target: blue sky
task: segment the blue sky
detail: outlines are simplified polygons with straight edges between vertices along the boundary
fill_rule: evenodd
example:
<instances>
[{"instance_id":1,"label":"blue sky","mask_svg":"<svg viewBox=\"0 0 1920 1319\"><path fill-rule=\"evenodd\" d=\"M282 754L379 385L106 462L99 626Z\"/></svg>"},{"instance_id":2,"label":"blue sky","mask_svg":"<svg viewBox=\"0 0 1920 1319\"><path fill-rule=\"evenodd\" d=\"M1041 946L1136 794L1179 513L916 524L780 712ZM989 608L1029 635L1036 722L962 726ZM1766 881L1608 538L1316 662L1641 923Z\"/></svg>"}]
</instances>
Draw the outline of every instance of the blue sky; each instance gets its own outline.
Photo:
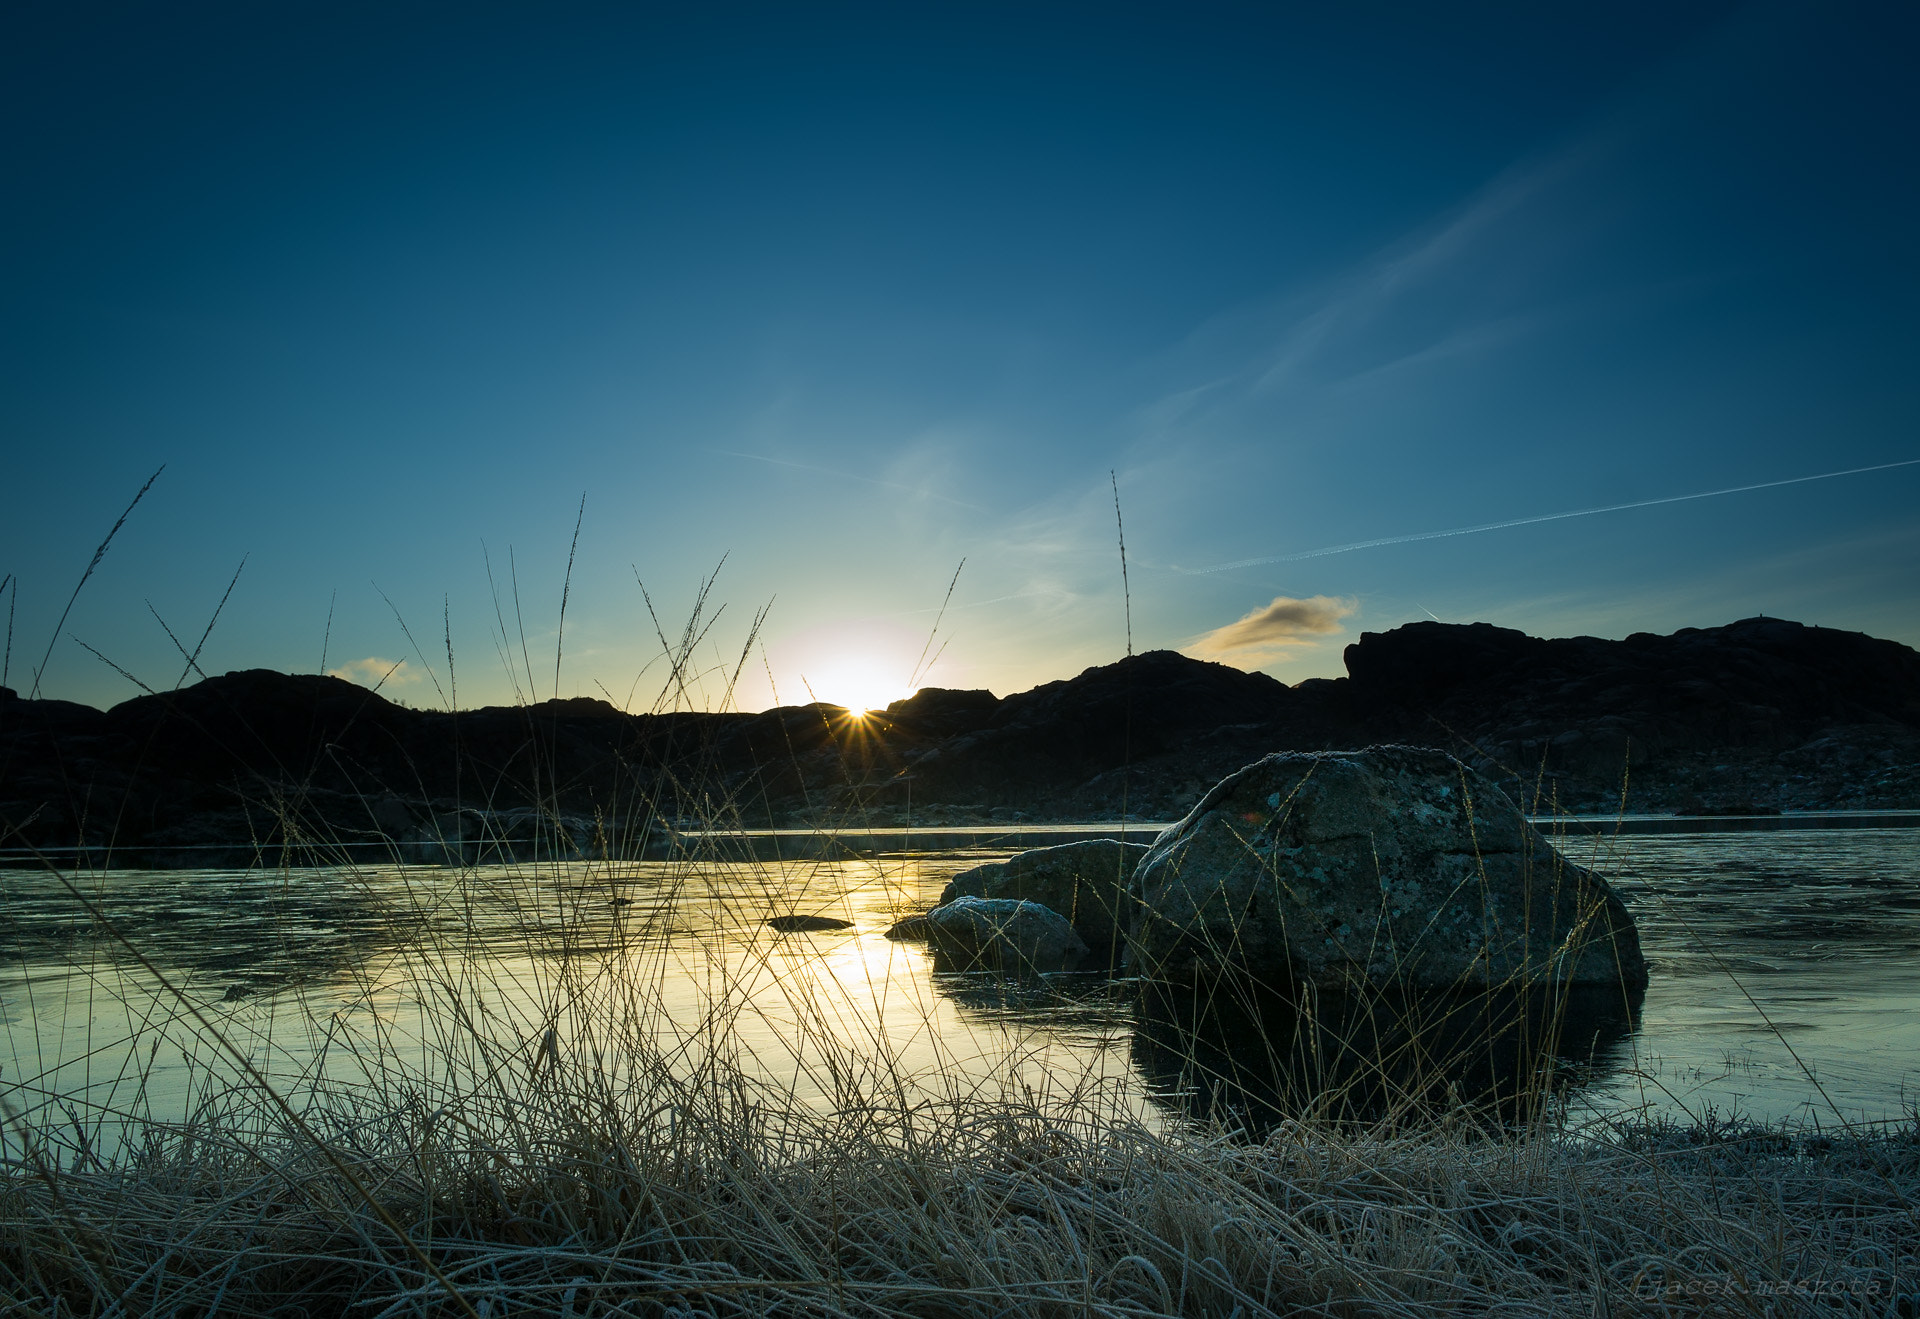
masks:
<instances>
[{"instance_id":1,"label":"blue sky","mask_svg":"<svg viewBox=\"0 0 1920 1319\"><path fill-rule=\"evenodd\" d=\"M40 676L41 693L107 705L139 690L78 643L161 689L185 668L155 614L192 646L246 557L201 667L332 668L357 677L405 660L385 690L416 705L442 703L450 635L461 706L552 694L557 617L577 510L585 497L558 690L649 706L663 672L637 575L671 633L722 558L703 667L736 663L755 613L771 600L738 700L878 699L904 691L962 558L926 682L1014 691L1121 655L1126 631L1110 471L1125 513L1134 648L1179 647L1295 680L1338 673L1344 643L1414 619L1485 620L1547 636L1662 631L1765 613L1920 643L1920 465L1306 558L1316 549L1920 459L1916 126L1913 11L1888 5L433 8L292 5L42 7L0 53L6 123L0 568L19 583L9 684L24 692L97 541L153 469L167 466L83 591Z\"/></svg>"}]
</instances>

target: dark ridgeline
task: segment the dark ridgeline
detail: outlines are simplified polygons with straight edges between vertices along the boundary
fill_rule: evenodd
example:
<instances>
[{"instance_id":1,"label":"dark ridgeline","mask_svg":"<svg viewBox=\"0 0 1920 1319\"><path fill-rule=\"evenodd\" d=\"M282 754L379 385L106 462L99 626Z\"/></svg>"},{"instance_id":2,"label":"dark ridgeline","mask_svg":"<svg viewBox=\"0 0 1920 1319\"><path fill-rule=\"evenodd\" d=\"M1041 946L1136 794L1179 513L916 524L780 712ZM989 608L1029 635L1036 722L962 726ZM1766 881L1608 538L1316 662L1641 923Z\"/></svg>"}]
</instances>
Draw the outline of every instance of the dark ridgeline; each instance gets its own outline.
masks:
<instances>
[{"instance_id":1,"label":"dark ridgeline","mask_svg":"<svg viewBox=\"0 0 1920 1319\"><path fill-rule=\"evenodd\" d=\"M1173 818L1223 775L1267 753L1397 742L1444 747L1491 775L1528 808L1601 811L1630 811L1920 806L1920 654L1895 642L1764 618L1667 635L1543 640L1485 624L1418 623L1363 637L1344 652L1349 677L1286 686L1268 677L1156 650L999 700L987 692L927 689L862 722L824 704L741 714L626 715L591 697L451 713L408 710L340 679L249 670L101 710L0 692L0 848L114 844L128 862L189 864L205 855L169 849L291 840L362 842L531 835L557 818L574 846L630 848L650 820L692 819L720 825L943 823L974 819L1115 817Z\"/></svg>"},{"instance_id":2,"label":"dark ridgeline","mask_svg":"<svg viewBox=\"0 0 1920 1319\"><path fill-rule=\"evenodd\" d=\"M1037 816L1081 818L1116 813L1124 781L1130 815L1175 818L1225 774L1271 751L1347 748L1391 741L1451 750L1500 782L1526 807L1617 811L1625 784L1628 810L1920 807L1920 654L1898 643L1778 620L1752 619L1721 627L1611 641L1588 637L1548 640L1485 624L1418 623L1363 637L1344 651L1349 677L1286 686L1270 678L1158 650L979 707L975 722L951 721L933 744L902 742L914 802L1017 808ZM907 730L923 702L935 708L961 694L927 692L888 711Z\"/></svg>"}]
</instances>

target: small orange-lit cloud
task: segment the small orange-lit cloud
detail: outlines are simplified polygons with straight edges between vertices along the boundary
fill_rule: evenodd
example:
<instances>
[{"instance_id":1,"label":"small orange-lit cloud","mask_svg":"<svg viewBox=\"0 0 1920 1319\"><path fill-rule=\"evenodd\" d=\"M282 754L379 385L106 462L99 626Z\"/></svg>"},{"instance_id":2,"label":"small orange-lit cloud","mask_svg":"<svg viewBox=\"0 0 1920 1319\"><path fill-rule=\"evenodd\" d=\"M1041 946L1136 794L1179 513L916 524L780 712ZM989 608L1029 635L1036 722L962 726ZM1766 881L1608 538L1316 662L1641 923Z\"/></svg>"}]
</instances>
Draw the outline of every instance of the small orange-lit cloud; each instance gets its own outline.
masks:
<instances>
[{"instance_id":1,"label":"small orange-lit cloud","mask_svg":"<svg viewBox=\"0 0 1920 1319\"><path fill-rule=\"evenodd\" d=\"M1283 657L1288 646L1311 642L1312 638L1341 632L1343 620L1357 611L1358 601L1319 595L1305 598L1280 596L1229 624L1206 633L1184 648L1192 657L1229 663L1242 667L1257 667Z\"/></svg>"},{"instance_id":2,"label":"small orange-lit cloud","mask_svg":"<svg viewBox=\"0 0 1920 1319\"><path fill-rule=\"evenodd\" d=\"M337 667L327 670L328 675L371 689L388 688L407 685L420 681L420 674L405 660L396 661L374 656L344 662Z\"/></svg>"}]
</instances>

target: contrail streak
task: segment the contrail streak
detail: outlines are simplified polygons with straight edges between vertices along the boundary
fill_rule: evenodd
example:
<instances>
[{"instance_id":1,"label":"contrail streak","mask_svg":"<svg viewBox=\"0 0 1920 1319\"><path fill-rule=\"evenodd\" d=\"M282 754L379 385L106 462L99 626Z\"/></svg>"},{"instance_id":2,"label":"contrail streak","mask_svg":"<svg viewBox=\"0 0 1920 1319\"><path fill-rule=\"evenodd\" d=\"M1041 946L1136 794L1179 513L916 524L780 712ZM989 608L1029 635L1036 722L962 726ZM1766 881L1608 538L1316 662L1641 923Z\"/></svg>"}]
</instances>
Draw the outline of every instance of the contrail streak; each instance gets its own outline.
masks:
<instances>
[{"instance_id":1,"label":"contrail streak","mask_svg":"<svg viewBox=\"0 0 1920 1319\"><path fill-rule=\"evenodd\" d=\"M1299 561L1365 549L1474 534L1526 525L1702 499L1910 466L1920 464L1920 458L1694 493L1643 500L1586 509L1532 516L1452 529L1393 536L1287 554L1252 558L1195 569L1186 569L1173 565L1174 571L1188 575L1198 575L1264 565Z\"/></svg>"}]
</instances>

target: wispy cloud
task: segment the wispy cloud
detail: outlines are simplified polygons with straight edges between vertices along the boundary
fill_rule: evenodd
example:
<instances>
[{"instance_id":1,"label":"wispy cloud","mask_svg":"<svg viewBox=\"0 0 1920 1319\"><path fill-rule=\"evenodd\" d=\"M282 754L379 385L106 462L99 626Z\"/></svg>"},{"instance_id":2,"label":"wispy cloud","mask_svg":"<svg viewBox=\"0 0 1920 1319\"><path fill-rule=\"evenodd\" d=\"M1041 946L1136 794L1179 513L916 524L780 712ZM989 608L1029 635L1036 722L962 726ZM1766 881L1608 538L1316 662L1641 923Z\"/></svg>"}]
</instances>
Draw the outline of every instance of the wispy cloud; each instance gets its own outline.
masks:
<instances>
[{"instance_id":1,"label":"wispy cloud","mask_svg":"<svg viewBox=\"0 0 1920 1319\"><path fill-rule=\"evenodd\" d=\"M420 681L422 675L406 660L397 661L377 656L370 656L347 661L327 671L327 675L375 690L385 687L405 686Z\"/></svg>"},{"instance_id":2,"label":"wispy cloud","mask_svg":"<svg viewBox=\"0 0 1920 1319\"><path fill-rule=\"evenodd\" d=\"M915 484L838 470L814 464L731 450L715 448L710 451L723 456L758 462L773 466L823 475L837 481L862 483L977 512L989 511L979 505L947 496L935 491L929 483Z\"/></svg>"},{"instance_id":3,"label":"wispy cloud","mask_svg":"<svg viewBox=\"0 0 1920 1319\"><path fill-rule=\"evenodd\" d=\"M1282 595L1228 624L1202 635L1183 649L1196 658L1257 666L1281 657L1288 647L1341 631L1343 620L1358 611L1357 601L1321 595L1299 598Z\"/></svg>"},{"instance_id":4,"label":"wispy cloud","mask_svg":"<svg viewBox=\"0 0 1920 1319\"><path fill-rule=\"evenodd\" d=\"M1467 195L1416 223L1342 270L1329 271L1217 315L1197 326L1158 365L1172 376L1157 397L1133 413L1144 438L1160 448L1176 435L1219 436L1256 417L1269 437L1279 420L1321 407L1332 393L1389 371L1493 356L1546 330L1595 316L1668 274L1609 266L1604 280L1590 277L1596 262L1611 258L1636 214L1636 193L1625 180L1633 159L1664 121L1672 91L1657 91L1619 103L1599 120L1543 151L1513 161Z\"/></svg>"}]
</instances>

